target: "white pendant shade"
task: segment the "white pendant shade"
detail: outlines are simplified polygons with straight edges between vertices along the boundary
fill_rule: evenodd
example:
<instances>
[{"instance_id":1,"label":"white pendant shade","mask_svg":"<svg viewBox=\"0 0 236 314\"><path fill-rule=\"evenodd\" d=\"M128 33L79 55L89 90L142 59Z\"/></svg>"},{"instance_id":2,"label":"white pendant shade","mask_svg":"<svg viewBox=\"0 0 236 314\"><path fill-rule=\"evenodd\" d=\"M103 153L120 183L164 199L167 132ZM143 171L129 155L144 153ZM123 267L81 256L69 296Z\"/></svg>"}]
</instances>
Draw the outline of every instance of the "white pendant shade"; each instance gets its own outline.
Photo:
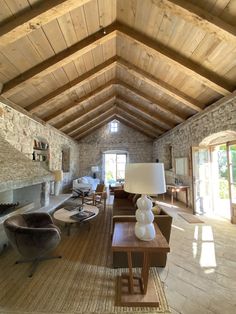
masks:
<instances>
[{"instance_id":1,"label":"white pendant shade","mask_svg":"<svg viewBox=\"0 0 236 314\"><path fill-rule=\"evenodd\" d=\"M132 193L141 194L161 194L166 192L166 188L164 171L164 167L163 163L133 163L126 165L125 176L125 182L124 187L125 191Z\"/></svg>"}]
</instances>

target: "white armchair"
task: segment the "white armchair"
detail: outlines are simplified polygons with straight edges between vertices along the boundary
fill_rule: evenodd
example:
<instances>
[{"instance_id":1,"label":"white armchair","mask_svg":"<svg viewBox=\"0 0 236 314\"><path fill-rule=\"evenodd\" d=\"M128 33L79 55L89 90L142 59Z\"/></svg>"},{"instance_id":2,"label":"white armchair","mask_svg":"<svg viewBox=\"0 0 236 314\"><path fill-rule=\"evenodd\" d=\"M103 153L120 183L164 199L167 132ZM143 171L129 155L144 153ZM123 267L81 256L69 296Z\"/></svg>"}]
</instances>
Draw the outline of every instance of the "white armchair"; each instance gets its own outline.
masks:
<instances>
[{"instance_id":1,"label":"white armchair","mask_svg":"<svg viewBox=\"0 0 236 314\"><path fill-rule=\"evenodd\" d=\"M97 186L100 182L100 180L96 178L93 178L89 176L86 176L73 180L73 185L72 187L73 191L73 195L77 196L76 195L76 191L75 193L74 190L86 190L86 189L91 191L95 191L97 187Z\"/></svg>"}]
</instances>

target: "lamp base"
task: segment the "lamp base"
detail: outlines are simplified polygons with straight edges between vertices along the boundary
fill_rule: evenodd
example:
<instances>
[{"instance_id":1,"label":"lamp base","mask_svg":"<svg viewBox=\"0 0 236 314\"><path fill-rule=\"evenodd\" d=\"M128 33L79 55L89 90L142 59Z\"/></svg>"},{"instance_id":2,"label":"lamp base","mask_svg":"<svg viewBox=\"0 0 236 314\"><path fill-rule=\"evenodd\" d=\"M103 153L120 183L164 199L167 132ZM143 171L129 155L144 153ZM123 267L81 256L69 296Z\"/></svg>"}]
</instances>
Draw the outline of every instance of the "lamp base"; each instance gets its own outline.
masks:
<instances>
[{"instance_id":1,"label":"lamp base","mask_svg":"<svg viewBox=\"0 0 236 314\"><path fill-rule=\"evenodd\" d=\"M138 239L145 241L150 241L154 239L156 235L154 224L153 225L154 216L151 210L152 206L152 200L148 199L146 195L142 195L137 201L137 204L138 208L136 211L136 216L137 222L135 226L135 234Z\"/></svg>"},{"instance_id":2,"label":"lamp base","mask_svg":"<svg viewBox=\"0 0 236 314\"><path fill-rule=\"evenodd\" d=\"M156 234L155 231L154 224L152 223L143 225L138 222L135 225L135 233L136 237L140 239L141 240L146 241L150 241L154 239Z\"/></svg>"}]
</instances>

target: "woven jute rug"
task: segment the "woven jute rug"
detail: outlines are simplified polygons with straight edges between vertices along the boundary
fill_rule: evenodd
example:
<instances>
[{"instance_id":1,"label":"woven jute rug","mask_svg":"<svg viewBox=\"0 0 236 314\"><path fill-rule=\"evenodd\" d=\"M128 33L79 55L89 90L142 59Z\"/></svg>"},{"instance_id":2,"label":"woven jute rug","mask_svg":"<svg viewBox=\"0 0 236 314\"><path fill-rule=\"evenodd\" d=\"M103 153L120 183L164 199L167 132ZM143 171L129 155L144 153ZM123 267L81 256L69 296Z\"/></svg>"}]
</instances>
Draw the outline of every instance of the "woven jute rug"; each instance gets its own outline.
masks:
<instances>
[{"instance_id":1,"label":"woven jute rug","mask_svg":"<svg viewBox=\"0 0 236 314\"><path fill-rule=\"evenodd\" d=\"M182 212L177 214L180 216L189 223L205 223L201 220L196 216L189 213L186 213Z\"/></svg>"},{"instance_id":2,"label":"woven jute rug","mask_svg":"<svg viewBox=\"0 0 236 314\"><path fill-rule=\"evenodd\" d=\"M62 231L62 240L55 253L56 254L61 254L64 258L42 262L32 278L27 277L30 265L26 264L13 265L18 256L11 248L7 249L0 257L0 313L5 314L14 313L27 314L32 313L37 314L54 313L52 314L66 313L70 314L75 313L85 314L96 313L170 313L158 272L156 268L152 268L150 275L154 278L160 301L160 306L157 308L117 307L115 304L115 294L116 276L128 269L111 269L111 237L110 233L111 223L111 209L109 206L105 211L101 208L99 215L92 221L90 231L87 225L72 228L70 236L67 236L66 231Z\"/></svg>"}]
</instances>

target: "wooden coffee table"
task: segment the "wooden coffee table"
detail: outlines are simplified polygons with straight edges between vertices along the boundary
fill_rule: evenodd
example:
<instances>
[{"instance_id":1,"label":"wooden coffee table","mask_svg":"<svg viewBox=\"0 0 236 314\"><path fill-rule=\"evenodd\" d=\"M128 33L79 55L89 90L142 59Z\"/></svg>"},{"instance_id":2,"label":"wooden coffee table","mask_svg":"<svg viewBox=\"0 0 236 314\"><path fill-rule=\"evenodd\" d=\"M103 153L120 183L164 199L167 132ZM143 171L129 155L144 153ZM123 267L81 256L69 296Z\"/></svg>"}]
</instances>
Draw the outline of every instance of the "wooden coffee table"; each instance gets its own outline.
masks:
<instances>
[{"instance_id":1,"label":"wooden coffee table","mask_svg":"<svg viewBox=\"0 0 236 314\"><path fill-rule=\"evenodd\" d=\"M126 252L128 260L129 273L118 276L117 291L117 301L118 305L127 306L159 306L159 298L155 288L155 284L152 278L149 278L149 253L158 252L169 252L170 248L168 243L155 222L154 224L156 232L156 236L154 240L150 241L144 241L140 240L136 237L134 232L135 222L120 222L115 224L112 242L112 250L118 252ZM132 268L132 252L139 252L143 253L143 264L141 274L140 276L134 276Z\"/></svg>"},{"instance_id":2,"label":"wooden coffee table","mask_svg":"<svg viewBox=\"0 0 236 314\"><path fill-rule=\"evenodd\" d=\"M53 215L54 219L55 219L58 221L63 222L66 224L67 230L68 235L70 235L70 229L72 224L79 224L87 222L92 219L93 219L98 215L99 211L99 209L95 206L84 204L83 206L83 210L89 211L93 213L94 213L94 215L88 218L87 218L80 222L75 220L71 218L70 217L77 213L79 213L79 210L77 210L69 211L63 208L60 209L56 211Z\"/></svg>"}]
</instances>

